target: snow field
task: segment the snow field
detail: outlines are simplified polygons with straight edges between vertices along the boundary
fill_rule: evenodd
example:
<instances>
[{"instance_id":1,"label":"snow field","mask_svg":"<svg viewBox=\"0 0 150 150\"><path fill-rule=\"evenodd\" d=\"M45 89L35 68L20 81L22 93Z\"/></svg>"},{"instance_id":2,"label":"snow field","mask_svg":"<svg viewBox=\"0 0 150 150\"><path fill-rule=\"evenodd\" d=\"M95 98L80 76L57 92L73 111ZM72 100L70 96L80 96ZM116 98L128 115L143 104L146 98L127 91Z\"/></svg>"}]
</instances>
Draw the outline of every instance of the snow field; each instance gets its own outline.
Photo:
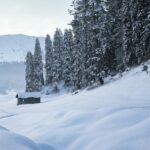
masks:
<instances>
[{"instance_id":1,"label":"snow field","mask_svg":"<svg viewBox=\"0 0 150 150\"><path fill-rule=\"evenodd\" d=\"M76 95L69 94L65 94L57 96L45 96L43 95L41 104L29 105L16 106L15 94L11 93L8 95L0 95L0 125L10 130L11 131L29 138L36 143L44 143L43 147L39 147L43 150L47 150L51 149L50 145L56 150L127 150L149 150L150 136L150 91L149 93L150 85L150 74L141 71L143 66L141 66L125 73L123 77L96 89L88 92L85 90ZM47 146L47 149L43 148Z\"/></svg>"}]
</instances>

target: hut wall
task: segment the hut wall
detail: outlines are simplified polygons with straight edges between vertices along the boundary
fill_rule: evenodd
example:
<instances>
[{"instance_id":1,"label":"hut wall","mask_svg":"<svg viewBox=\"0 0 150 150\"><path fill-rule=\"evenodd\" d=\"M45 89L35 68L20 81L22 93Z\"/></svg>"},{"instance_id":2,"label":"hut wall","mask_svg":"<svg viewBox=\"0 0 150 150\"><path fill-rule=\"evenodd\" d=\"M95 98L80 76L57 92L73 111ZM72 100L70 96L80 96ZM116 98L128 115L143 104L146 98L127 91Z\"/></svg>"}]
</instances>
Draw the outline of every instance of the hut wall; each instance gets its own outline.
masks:
<instances>
[{"instance_id":1,"label":"hut wall","mask_svg":"<svg viewBox=\"0 0 150 150\"><path fill-rule=\"evenodd\" d=\"M17 105L26 104L31 104L40 103L41 102L40 98L34 98L30 97L32 98L18 98L18 102Z\"/></svg>"}]
</instances>

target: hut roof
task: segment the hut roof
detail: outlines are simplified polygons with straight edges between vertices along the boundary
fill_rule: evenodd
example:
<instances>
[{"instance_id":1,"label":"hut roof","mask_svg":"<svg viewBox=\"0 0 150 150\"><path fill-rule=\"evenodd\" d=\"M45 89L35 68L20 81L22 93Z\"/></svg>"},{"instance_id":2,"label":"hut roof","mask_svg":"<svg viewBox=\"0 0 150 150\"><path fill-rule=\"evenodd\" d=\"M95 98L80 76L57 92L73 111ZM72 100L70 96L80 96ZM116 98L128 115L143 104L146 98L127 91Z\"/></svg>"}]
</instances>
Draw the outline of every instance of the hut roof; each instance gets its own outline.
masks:
<instances>
[{"instance_id":1,"label":"hut roof","mask_svg":"<svg viewBox=\"0 0 150 150\"><path fill-rule=\"evenodd\" d=\"M18 93L18 98L32 98L30 97L35 98L40 98L41 96L40 92L26 92L24 93Z\"/></svg>"}]
</instances>

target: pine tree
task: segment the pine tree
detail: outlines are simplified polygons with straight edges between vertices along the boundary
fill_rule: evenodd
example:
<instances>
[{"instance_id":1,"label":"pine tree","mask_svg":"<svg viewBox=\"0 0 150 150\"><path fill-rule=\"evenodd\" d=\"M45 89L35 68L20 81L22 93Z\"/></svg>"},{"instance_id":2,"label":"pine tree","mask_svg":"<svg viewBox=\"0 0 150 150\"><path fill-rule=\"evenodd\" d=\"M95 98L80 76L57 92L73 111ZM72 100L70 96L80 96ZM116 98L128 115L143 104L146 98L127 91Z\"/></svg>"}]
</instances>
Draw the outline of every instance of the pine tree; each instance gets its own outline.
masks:
<instances>
[{"instance_id":1,"label":"pine tree","mask_svg":"<svg viewBox=\"0 0 150 150\"><path fill-rule=\"evenodd\" d=\"M132 7L132 11L133 29L133 39L135 50L135 54L137 59L136 63L137 61L138 64L148 59L149 57L150 37L149 39L150 33L150 24L149 15L150 9L149 4L150 6L150 1L142 0L144 1L137 0L139 1L132 0L131 3Z\"/></svg>"},{"instance_id":2,"label":"pine tree","mask_svg":"<svg viewBox=\"0 0 150 150\"><path fill-rule=\"evenodd\" d=\"M90 7L88 11L89 17L89 27L88 31L89 33L88 48L89 50L87 56L88 54L88 84L90 85L94 83L99 82L99 78L101 77L101 72L104 71L104 61L105 47L104 47L106 44L106 36L105 32L106 28L105 21L106 23L106 12L104 8L104 4L102 1L98 0L94 0L89 2Z\"/></svg>"},{"instance_id":3,"label":"pine tree","mask_svg":"<svg viewBox=\"0 0 150 150\"><path fill-rule=\"evenodd\" d=\"M88 13L89 5L89 0L75 0L73 3L74 10L73 10L72 14L74 15L74 19L72 22L73 31L75 35L75 44L76 58L75 62L76 66L79 62L80 64L80 69L77 69L78 71L77 75L79 80L81 81L76 82L78 85L78 87L83 88L87 86L88 84L88 62L87 64L88 58L88 53L90 49L89 44L90 37L89 30L89 11ZM79 48L79 49L76 48L80 47ZM80 56L77 56L78 55Z\"/></svg>"},{"instance_id":4,"label":"pine tree","mask_svg":"<svg viewBox=\"0 0 150 150\"><path fill-rule=\"evenodd\" d=\"M36 91L40 91L41 90L43 85L44 85L43 68L42 52L41 50L40 43L38 39L36 39L35 47L34 52L34 83L35 89Z\"/></svg>"},{"instance_id":5,"label":"pine tree","mask_svg":"<svg viewBox=\"0 0 150 150\"><path fill-rule=\"evenodd\" d=\"M73 29L74 37L73 55L73 74L72 72L73 76L72 77L73 81L73 85L75 89L81 89L82 87L83 71L84 71L83 64L84 56L82 54L82 25L80 17L80 13L77 12L80 10L80 9L76 3L78 1L74 0L73 2L73 6L74 10L70 13L74 16L74 18L71 23Z\"/></svg>"},{"instance_id":6,"label":"pine tree","mask_svg":"<svg viewBox=\"0 0 150 150\"><path fill-rule=\"evenodd\" d=\"M33 56L31 52L28 52L26 56L26 68L25 73L26 73L25 77L26 81L26 92L33 92L34 90L34 71L33 60Z\"/></svg>"},{"instance_id":7,"label":"pine tree","mask_svg":"<svg viewBox=\"0 0 150 150\"><path fill-rule=\"evenodd\" d=\"M45 57L45 63L46 77L46 85L52 84L53 76L52 70L53 60L53 50L52 43L51 39L49 35L47 35L45 41L45 52L46 50Z\"/></svg>"},{"instance_id":8,"label":"pine tree","mask_svg":"<svg viewBox=\"0 0 150 150\"><path fill-rule=\"evenodd\" d=\"M53 55L53 60L54 58L52 71L53 73L53 82L58 82L62 80L63 80L63 73L62 75L63 71L63 59L62 61L63 57L62 59L63 47L63 34L61 30L60 29L56 29L54 36L53 47L54 50Z\"/></svg>"},{"instance_id":9,"label":"pine tree","mask_svg":"<svg viewBox=\"0 0 150 150\"><path fill-rule=\"evenodd\" d=\"M105 58L107 70L107 74L109 74L109 72L114 72L115 70L116 72L117 66L119 70L123 64L123 56L122 39L122 20L122 0L118 0L114 1L112 0L108 0L106 5L107 5L108 10L107 15L108 22L107 23L108 34L107 37L107 45Z\"/></svg>"},{"instance_id":10,"label":"pine tree","mask_svg":"<svg viewBox=\"0 0 150 150\"><path fill-rule=\"evenodd\" d=\"M71 29L67 30L67 28L64 33L64 45L63 54L62 56L64 61L63 62L63 77L65 84L65 86L70 87L68 86L72 86L72 78L73 74L72 76L73 66L72 68L73 62L73 36L72 31Z\"/></svg>"},{"instance_id":11,"label":"pine tree","mask_svg":"<svg viewBox=\"0 0 150 150\"><path fill-rule=\"evenodd\" d=\"M128 67L132 66L138 62L136 62L137 60L135 52L135 45L133 43L133 27L132 12L131 14L133 7L131 4L131 0L128 1L124 0L123 0L122 9L122 14L123 30L123 41L122 46L123 44L124 59L124 63L126 67Z\"/></svg>"},{"instance_id":12,"label":"pine tree","mask_svg":"<svg viewBox=\"0 0 150 150\"><path fill-rule=\"evenodd\" d=\"M141 43L143 43L143 50L144 48L143 57L143 61L146 61L150 59L150 10L149 5L150 7L150 1L146 1L148 2L145 2L145 9L143 10L144 12L144 18L143 16L144 20L144 28L142 34L142 38Z\"/></svg>"}]
</instances>

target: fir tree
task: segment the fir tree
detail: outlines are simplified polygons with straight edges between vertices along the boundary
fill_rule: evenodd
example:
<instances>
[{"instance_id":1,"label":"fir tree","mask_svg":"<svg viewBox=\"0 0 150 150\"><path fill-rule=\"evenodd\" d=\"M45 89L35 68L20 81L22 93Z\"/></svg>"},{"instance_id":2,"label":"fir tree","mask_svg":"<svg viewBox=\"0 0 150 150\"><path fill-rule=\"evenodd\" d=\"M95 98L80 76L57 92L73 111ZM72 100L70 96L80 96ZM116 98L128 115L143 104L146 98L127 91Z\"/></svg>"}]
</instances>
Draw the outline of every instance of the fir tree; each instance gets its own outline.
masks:
<instances>
[{"instance_id":1,"label":"fir tree","mask_svg":"<svg viewBox=\"0 0 150 150\"><path fill-rule=\"evenodd\" d=\"M40 91L41 90L43 85L44 85L43 68L42 54L39 40L37 38L36 40L34 52L34 83L35 89L36 91Z\"/></svg>"},{"instance_id":2,"label":"fir tree","mask_svg":"<svg viewBox=\"0 0 150 150\"><path fill-rule=\"evenodd\" d=\"M105 56L104 60L105 60L106 71L107 75L112 74L110 73L116 71L117 67L118 65L118 67L123 64L123 57L122 40L122 0L118 0L114 1L112 0L108 0L106 4L107 10L107 24L106 22L107 28L107 40Z\"/></svg>"},{"instance_id":3,"label":"fir tree","mask_svg":"<svg viewBox=\"0 0 150 150\"><path fill-rule=\"evenodd\" d=\"M144 1L137 0L139 1L132 0L131 2L132 8L132 12L133 30L133 39L135 50L136 62L134 63L138 64L148 59L149 57L150 37L150 21L148 16L149 16L150 9L149 4L150 6L150 1L142 0Z\"/></svg>"},{"instance_id":4,"label":"fir tree","mask_svg":"<svg viewBox=\"0 0 150 150\"><path fill-rule=\"evenodd\" d=\"M131 0L128 1L124 0L123 0L122 9L122 14L123 30L123 41L122 46L123 44L124 59L124 63L126 67L129 66L127 67L134 65L136 63L135 46L133 43L133 33L132 35L133 31L133 27L132 12L131 14L133 7L132 9Z\"/></svg>"},{"instance_id":5,"label":"fir tree","mask_svg":"<svg viewBox=\"0 0 150 150\"><path fill-rule=\"evenodd\" d=\"M73 74L72 78L73 82L73 85L75 89L80 89L82 88L82 84L83 70L83 63L82 46L82 29L81 22L78 12L78 8L76 8L76 1L74 1L73 4L75 10L72 12L71 13L74 17L73 21L71 22L72 28L73 26L74 39L73 56L73 71L72 75Z\"/></svg>"},{"instance_id":6,"label":"fir tree","mask_svg":"<svg viewBox=\"0 0 150 150\"><path fill-rule=\"evenodd\" d=\"M89 41L90 37L89 32L89 16L88 12L89 6L89 0L76 0L73 2L74 12L73 10L74 19L72 22L73 31L75 35L75 50L74 48L76 54L75 59L75 63L74 65L80 64L80 68L75 68L79 71L75 72L77 73L76 78L77 80L81 80L76 82L78 87L82 88L87 86L88 84L88 65L87 60L88 62Z\"/></svg>"},{"instance_id":7,"label":"fir tree","mask_svg":"<svg viewBox=\"0 0 150 150\"><path fill-rule=\"evenodd\" d=\"M45 52L46 50L45 57L45 63L46 77L46 85L52 84L53 76L52 70L53 60L53 50L52 43L51 39L49 35L47 35L45 41Z\"/></svg>"},{"instance_id":8,"label":"fir tree","mask_svg":"<svg viewBox=\"0 0 150 150\"><path fill-rule=\"evenodd\" d=\"M88 48L89 50L87 56L88 54L88 84L90 85L94 83L98 82L101 75L101 72L104 71L104 59L106 40L106 35L105 33L106 27L105 23L106 19L106 12L104 8L104 5L102 1L92 0L94 1L90 1L89 6L90 4L89 11L89 27L88 31L89 33Z\"/></svg>"},{"instance_id":9,"label":"fir tree","mask_svg":"<svg viewBox=\"0 0 150 150\"><path fill-rule=\"evenodd\" d=\"M33 60L33 56L31 52L28 52L26 56L26 68L25 73L26 73L25 77L26 81L26 92L33 92L34 90L34 71Z\"/></svg>"},{"instance_id":10,"label":"fir tree","mask_svg":"<svg viewBox=\"0 0 150 150\"><path fill-rule=\"evenodd\" d=\"M67 28L64 33L64 45L63 54L62 56L64 61L63 62L63 78L65 83L65 87L66 86L68 87L72 85L72 78L73 74L72 76L73 66L72 68L73 62L73 35L71 29L67 30Z\"/></svg>"},{"instance_id":11,"label":"fir tree","mask_svg":"<svg viewBox=\"0 0 150 150\"><path fill-rule=\"evenodd\" d=\"M58 82L62 80L63 80L63 73L62 75L63 71L63 67L62 69L63 65L63 59L62 61L63 57L62 59L63 47L63 34L61 30L60 29L56 29L54 36L53 47L54 50L53 55L53 60L54 58L52 71L53 73L53 82Z\"/></svg>"}]
</instances>

